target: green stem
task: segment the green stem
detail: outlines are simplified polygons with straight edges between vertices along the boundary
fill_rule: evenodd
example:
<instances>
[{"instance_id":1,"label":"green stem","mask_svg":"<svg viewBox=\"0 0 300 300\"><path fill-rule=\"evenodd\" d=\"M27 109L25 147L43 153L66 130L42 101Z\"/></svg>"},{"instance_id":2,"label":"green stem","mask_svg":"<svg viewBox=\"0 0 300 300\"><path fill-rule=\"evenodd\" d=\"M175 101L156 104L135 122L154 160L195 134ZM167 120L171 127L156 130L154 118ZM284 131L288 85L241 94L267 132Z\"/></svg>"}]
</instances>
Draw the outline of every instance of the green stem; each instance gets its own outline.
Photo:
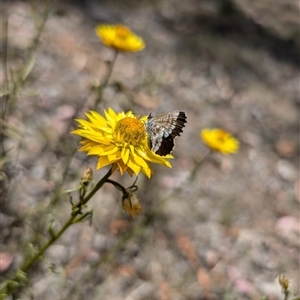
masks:
<instances>
[{"instance_id":1,"label":"green stem","mask_svg":"<svg viewBox=\"0 0 300 300\"><path fill-rule=\"evenodd\" d=\"M3 83L4 89L10 90L9 89L9 82L8 67L7 63L8 57L8 13L4 13L3 17L4 19L2 33L3 46L2 47L2 53L3 57L2 58L3 62L4 80L4 85ZM3 100L5 100L1 102L1 118L4 122L8 107L9 95L4 95ZM1 142L2 140L2 130L1 132Z\"/></svg>"},{"instance_id":2,"label":"green stem","mask_svg":"<svg viewBox=\"0 0 300 300\"><path fill-rule=\"evenodd\" d=\"M36 254L26 261L17 273L17 275L20 271L26 273L31 266L36 262L53 243L60 238L60 237L72 224L76 222L77 214L74 214L76 215L71 216L57 233L52 235L51 239L49 239L45 245L41 247L41 248ZM79 204L81 207L87 203L97 191L101 188L111 175L112 173L112 168L110 168L110 170L104 176L93 188L88 194ZM8 287L6 291L1 290L2 294L3 292L7 294L14 292L9 290L8 291ZM18 276L16 275L12 281L18 281Z\"/></svg>"},{"instance_id":3,"label":"green stem","mask_svg":"<svg viewBox=\"0 0 300 300\"><path fill-rule=\"evenodd\" d=\"M27 50L26 60L25 60L24 64L20 70L16 72L12 72L11 77L11 85L9 81L8 68L7 58L8 60L8 38L9 12L4 13L5 18L4 19L2 34L3 35L3 46L1 49L3 53L3 68L5 77L4 86L7 90L8 94L3 95L3 101L1 101L1 118L3 122L6 119L9 113L11 113L15 106L17 99L17 95L19 91L24 85L28 76L30 73L34 65L34 54L39 44L41 36L43 32L51 10L51 5L50 1L48 1L44 12L40 24L37 25L37 34L33 40L31 45ZM1 156L6 155L6 150L4 146L5 145L4 141L7 137L4 132L6 125L1 125L0 140L1 146ZM1 14L3 8L1 2Z\"/></svg>"},{"instance_id":4,"label":"green stem","mask_svg":"<svg viewBox=\"0 0 300 300\"><path fill-rule=\"evenodd\" d=\"M98 182L86 196L81 202L81 205L83 205L87 203L92 197L104 184L112 174L112 168L110 168L110 169L104 177Z\"/></svg>"},{"instance_id":5,"label":"green stem","mask_svg":"<svg viewBox=\"0 0 300 300\"><path fill-rule=\"evenodd\" d=\"M118 53L117 49L116 51L115 49L114 54L112 61L109 63L106 75L102 81L102 82L97 89L97 96L94 107L94 110L97 110L97 108L102 99L103 92L105 87L106 87L111 76L114 65L115 64Z\"/></svg>"},{"instance_id":6,"label":"green stem","mask_svg":"<svg viewBox=\"0 0 300 300\"><path fill-rule=\"evenodd\" d=\"M10 96L9 101L13 103L16 99L16 95L19 90L23 87L28 76L31 72L34 65L34 54L38 47L40 42L41 36L43 32L49 17L51 9L51 1L46 1L46 7L44 12L43 13L41 20L38 20L39 23L36 25L37 33L32 42L31 46L27 49L27 53L26 60L23 66L16 76L16 80L12 89L12 91L9 96ZM8 110L5 112L8 113Z\"/></svg>"},{"instance_id":7,"label":"green stem","mask_svg":"<svg viewBox=\"0 0 300 300\"><path fill-rule=\"evenodd\" d=\"M68 220L58 232L40 249L36 255L35 255L27 261L21 269L21 271L26 272L33 263L47 250L49 246L53 244L66 230L69 226L73 224L76 219L77 215L73 215L75 216L71 216ZM86 204L99 189L103 186L107 179L111 176L112 172L112 168L110 168L110 169L107 173L93 188L85 198L81 201L80 205L82 205Z\"/></svg>"},{"instance_id":8,"label":"green stem","mask_svg":"<svg viewBox=\"0 0 300 300\"><path fill-rule=\"evenodd\" d=\"M105 182L110 183L113 185L119 190L123 192L123 194L127 194L126 187L125 189L122 185L115 181L110 179L106 179L108 180Z\"/></svg>"},{"instance_id":9,"label":"green stem","mask_svg":"<svg viewBox=\"0 0 300 300\"><path fill-rule=\"evenodd\" d=\"M25 263L21 269L21 271L26 272L39 257L43 255L43 254L48 248L50 246L62 235L75 220L76 219L76 215L72 216L69 219L63 226L47 243L32 257L27 261Z\"/></svg>"},{"instance_id":10,"label":"green stem","mask_svg":"<svg viewBox=\"0 0 300 300\"><path fill-rule=\"evenodd\" d=\"M65 182L65 180L67 176L68 169L71 162L75 153L76 153L77 149L74 147L75 148L71 150L70 153L66 154L65 161L64 159L62 170L63 170L62 174L62 178L61 180L56 186L54 194L50 201L50 203L48 207L48 211L49 210L54 206L56 205L60 198L62 188ZM66 134L65 137L66 139Z\"/></svg>"}]
</instances>

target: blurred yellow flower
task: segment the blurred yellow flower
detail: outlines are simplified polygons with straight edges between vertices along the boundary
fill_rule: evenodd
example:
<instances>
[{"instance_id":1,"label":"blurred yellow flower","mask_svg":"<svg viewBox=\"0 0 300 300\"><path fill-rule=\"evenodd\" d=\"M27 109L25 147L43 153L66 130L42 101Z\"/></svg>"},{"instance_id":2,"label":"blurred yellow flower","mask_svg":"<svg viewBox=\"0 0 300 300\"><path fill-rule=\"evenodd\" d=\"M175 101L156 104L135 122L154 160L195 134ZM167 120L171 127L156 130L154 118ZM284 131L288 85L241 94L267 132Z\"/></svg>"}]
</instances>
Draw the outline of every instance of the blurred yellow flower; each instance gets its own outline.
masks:
<instances>
[{"instance_id":1,"label":"blurred yellow flower","mask_svg":"<svg viewBox=\"0 0 300 300\"><path fill-rule=\"evenodd\" d=\"M236 153L238 151L239 147L239 141L236 139L229 133L222 129L214 128L215 129L210 129L206 128L201 131L201 137L203 141L207 146L213 150L218 151L224 154Z\"/></svg>"},{"instance_id":2,"label":"blurred yellow flower","mask_svg":"<svg viewBox=\"0 0 300 300\"><path fill-rule=\"evenodd\" d=\"M153 171L149 163L155 163L164 165L171 168L171 164L167 159L173 158L172 154L163 157L156 154L149 149L147 141L147 135L145 127L146 116L138 118L130 111L126 113L123 112L117 113L112 109L108 107L108 111L104 110L104 117L94 110L86 113L88 120L80 119L75 120L79 123L79 128L71 132L85 138L80 142L83 146L79 150L87 153L87 155L94 155L98 156L98 161L96 170L112 164L114 168L118 167L122 176L126 170L130 176L137 175L142 171L149 179L153 173Z\"/></svg>"},{"instance_id":3,"label":"blurred yellow flower","mask_svg":"<svg viewBox=\"0 0 300 300\"><path fill-rule=\"evenodd\" d=\"M142 207L140 204L139 198L132 192L130 192L130 193L122 198L122 203L123 209L129 213L133 217L135 217L135 215L139 214L140 211L142 211Z\"/></svg>"},{"instance_id":4,"label":"blurred yellow flower","mask_svg":"<svg viewBox=\"0 0 300 300\"><path fill-rule=\"evenodd\" d=\"M96 27L96 33L98 36L106 46L113 48L120 51L135 52L143 50L145 48L145 44L142 38L133 33L129 28L123 25L119 24L113 25L105 24L101 24Z\"/></svg>"}]
</instances>

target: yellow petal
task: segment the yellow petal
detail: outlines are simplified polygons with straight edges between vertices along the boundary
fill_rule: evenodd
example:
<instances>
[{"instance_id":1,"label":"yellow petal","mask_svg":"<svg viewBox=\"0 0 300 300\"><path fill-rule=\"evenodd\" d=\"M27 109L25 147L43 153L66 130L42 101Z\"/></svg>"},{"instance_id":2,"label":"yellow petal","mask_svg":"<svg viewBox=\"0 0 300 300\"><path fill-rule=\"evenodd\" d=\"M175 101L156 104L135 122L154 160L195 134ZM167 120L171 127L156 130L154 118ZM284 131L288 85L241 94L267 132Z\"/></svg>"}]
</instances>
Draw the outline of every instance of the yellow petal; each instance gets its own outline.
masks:
<instances>
[{"instance_id":1,"label":"yellow petal","mask_svg":"<svg viewBox=\"0 0 300 300\"><path fill-rule=\"evenodd\" d=\"M127 172L130 176L131 178L133 176L134 172L129 168L128 167Z\"/></svg>"},{"instance_id":2,"label":"yellow petal","mask_svg":"<svg viewBox=\"0 0 300 300\"><path fill-rule=\"evenodd\" d=\"M132 160L136 162L135 163L139 165L144 168L148 168L148 163L142 158L137 154L135 153L136 154L132 156Z\"/></svg>"},{"instance_id":3,"label":"yellow petal","mask_svg":"<svg viewBox=\"0 0 300 300\"><path fill-rule=\"evenodd\" d=\"M128 168L127 165L126 165L121 161L123 160L121 160L117 161L117 162L119 169L121 175L122 175L126 172Z\"/></svg>"},{"instance_id":4,"label":"yellow petal","mask_svg":"<svg viewBox=\"0 0 300 300\"><path fill-rule=\"evenodd\" d=\"M104 167L112 163L106 158L108 157L104 156L101 156L98 158L98 162L96 168L97 169L99 169Z\"/></svg>"},{"instance_id":5,"label":"yellow petal","mask_svg":"<svg viewBox=\"0 0 300 300\"><path fill-rule=\"evenodd\" d=\"M119 151L117 147L114 145L110 145L106 147L100 155L105 156L106 156L110 155Z\"/></svg>"},{"instance_id":6,"label":"yellow petal","mask_svg":"<svg viewBox=\"0 0 300 300\"><path fill-rule=\"evenodd\" d=\"M107 122L104 117L99 114L98 112L94 111L90 111L89 115L88 113L87 115L91 122L97 126L103 127L107 126Z\"/></svg>"},{"instance_id":7,"label":"yellow petal","mask_svg":"<svg viewBox=\"0 0 300 300\"><path fill-rule=\"evenodd\" d=\"M103 150L103 145L99 145L98 143L98 145L91 147L88 151L87 155L99 155Z\"/></svg>"},{"instance_id":8,"label":"yellow petal","mask_svg":"<svg viewBox=\"0 0 300 300\"><path fill-rule=\"evenodd\" d=\"M115 118L114 120L113 115L111 116L110 114L112 110L110 107L107 112L105 109L104 112L106 118L110 125L111 124L115 124ZM113 125L112 127L114 127Z\"/></svg>"},{"instance_id":9,"label":"yellow petal","mask_svg":"<svg viewBox=\"0 0 300 300\"><path fill-rule=\"evenodd\" d=\"M135 164L135 163L131 158L129 155L129 159L127 164L131 170L136 174L134 175L138 175L141 169L141 167L139 165Z\"/></svg>"},{"instance_id":10,"label":"yellow petal","mask_svg":"<svg viewBox=\"0 0 300 300\"><path fill-rule=\"evenodd\" d=\"M127 164L129 158L129 154L130 152L128 148L127 147L123 147L122 151L121 152L121 156L124 163L125 164Z\"/></svg>"},{"instance_id":11,"label":"yellow petal","mask_svg":"<svg viewBox=\"0 0 300 300\"><path fill-rule=\"evenodd\" d=\"M119 151L116 152L111 154L107 156L108 160L112 162L114 162L121 159L121 152Z\"/></svg>"},{"instance_id":12,"label":"yellow petal","mask_svg":"<svg viewBox=\"0 0 300 300\"><path fill-rule=\"evenodd\" d=\"M151 167L149 165L148 168L142 168L142 172L149 178L151 178L151 176L153 173L153 171Z\"/></svg>"}]
</instances>

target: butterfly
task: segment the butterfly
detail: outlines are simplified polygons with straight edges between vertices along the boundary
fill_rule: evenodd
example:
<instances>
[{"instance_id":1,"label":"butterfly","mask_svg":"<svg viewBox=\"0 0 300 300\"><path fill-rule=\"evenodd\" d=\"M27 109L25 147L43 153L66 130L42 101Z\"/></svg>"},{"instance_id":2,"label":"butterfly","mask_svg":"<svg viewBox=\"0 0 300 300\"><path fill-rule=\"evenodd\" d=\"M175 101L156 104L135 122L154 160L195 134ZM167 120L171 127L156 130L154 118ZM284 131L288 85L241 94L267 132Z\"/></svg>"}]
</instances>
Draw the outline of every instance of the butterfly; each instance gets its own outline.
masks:
<instances>
[{"instance_id":1,"label":"butterfly","mask_svg":"<svg viewBox=\"0 0 300 300\"><path fill-rule=\"evenodd\" d=\"M148 147L155 153L161 156L164 156L171 153L174 147L174 139L182 133L186 123L187 117L185 112L176 110L160 115L156 116L152 116L150 113L145 123L145 127L148 135Z\"/></svg>"}]
</instances>

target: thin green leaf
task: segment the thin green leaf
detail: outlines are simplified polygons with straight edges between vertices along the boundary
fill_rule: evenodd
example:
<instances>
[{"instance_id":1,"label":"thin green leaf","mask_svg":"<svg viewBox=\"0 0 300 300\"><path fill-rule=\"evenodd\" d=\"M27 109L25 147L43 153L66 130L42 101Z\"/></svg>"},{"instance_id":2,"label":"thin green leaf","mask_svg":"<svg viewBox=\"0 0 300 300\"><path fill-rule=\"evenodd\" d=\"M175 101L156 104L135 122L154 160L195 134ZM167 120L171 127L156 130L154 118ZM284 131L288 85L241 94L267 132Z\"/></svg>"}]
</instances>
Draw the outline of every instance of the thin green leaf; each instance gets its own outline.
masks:
<instances>
[{"instance_id":1,"label":"thin green leaf","mask_svg":"<svg viewBox=\"0 0 300 300\"><path fill-rule=\"evenodd\" d=\"M30 55L23 69L22 70L21 74L21 78L24 82L25 80L31 72L35 64L35 58L33 54L31 55Z\"/></svg>"}]
</instances>

